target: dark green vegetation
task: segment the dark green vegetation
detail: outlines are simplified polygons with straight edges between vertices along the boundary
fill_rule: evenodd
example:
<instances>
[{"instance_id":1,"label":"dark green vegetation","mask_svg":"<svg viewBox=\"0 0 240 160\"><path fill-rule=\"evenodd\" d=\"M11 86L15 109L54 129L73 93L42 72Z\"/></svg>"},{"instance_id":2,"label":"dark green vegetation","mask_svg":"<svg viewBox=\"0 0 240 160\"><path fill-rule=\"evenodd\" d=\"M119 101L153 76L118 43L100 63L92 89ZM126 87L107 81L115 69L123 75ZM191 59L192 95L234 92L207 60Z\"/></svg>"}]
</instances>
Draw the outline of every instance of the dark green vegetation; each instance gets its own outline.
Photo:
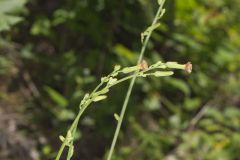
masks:
<instances>
[{"instance_id":1,"label":"dark green vegetation","mask_svg":"<svg viewBox=\"0 0 240 160\"><path fill-rule=\"evenodd\" d=\"M58 138L59 134L64 134L74 118L78 110L78 105L84 94L91 91L100 82L100 78L113 70L114 65L131 66L136 63L141 45L141 34L151 22L158 6L156 0L31 0L0 0L0 159L9 160L33 159L39 157L44 160L53 158L61 142ZM173 77L161 78L152 77L138 79L132 94L113 160L158 160L163 159L170 160L171 158L189 160L201 159L208 160L237 160L240 156L240 82L240 0L167 0L165 6L167 10L162 20L162 24L153 34L145 55L146 61L150 64L160 61L176 61L180 63L192 62L194 66L193 73L189 75L179 70ZM116 124L113 114L119 112L129 83L126 82L111 89L107 99L90 107L85 113L80 122L74 159L91 160L104 159L107 155Z\"/></svg>"}]
</instances>

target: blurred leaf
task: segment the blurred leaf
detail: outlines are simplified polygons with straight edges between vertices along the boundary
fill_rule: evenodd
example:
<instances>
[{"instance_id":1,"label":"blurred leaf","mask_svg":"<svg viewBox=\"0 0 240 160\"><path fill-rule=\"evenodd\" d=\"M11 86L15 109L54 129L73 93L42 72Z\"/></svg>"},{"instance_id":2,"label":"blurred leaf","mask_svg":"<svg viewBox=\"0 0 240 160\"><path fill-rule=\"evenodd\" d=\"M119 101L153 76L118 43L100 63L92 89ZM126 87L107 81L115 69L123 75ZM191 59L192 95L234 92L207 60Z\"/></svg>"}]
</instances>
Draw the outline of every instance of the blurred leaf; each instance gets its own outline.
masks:
<instances>
[{"instance_id":1,"label":"blurred leaf","mask_svg":"<svg viewBox=\"0 0 240 160\"><path fill-rule=\"evenodd\" d=\"M7 30L9 30L11 26L21 21L22 19L21 17L9 15L4 14L0 13L0 31Z\"/></svg>"},{"instance_id":2,"label":"blurred leaf","mask_svg":"<svg viewBox=\"0 0 240 160\"><path fill-rule=\"evenodd\" d=\"M189 87L187 83L180 79L173 78L169 77L167 80L167 83L176 88L180 90L186 95L190 95L191 92Z\"/></svg>"},{"instance_id":3,"label":"blurred leaf","mask_svg":"<svg viewBox=\"0 0 240 160\"><path fill-rule=\"evenodd\" d=\"M13 62L9 60L9 59L5 57L0 55L0 75L7 75L12 72L10 71L13 70L14 70L14 66Z\"/></svg>"},{"instance_id":4,"label":"blurred leaf","mask_svg":"<svg viewBox=\"0 0 240 160\"><path fill-rule=\"evenodd\" d=\"M54 14L54 18L52 24L55 26L66 22L67 21L72 19L75 18L75 12L71 11L68 11L63 9L59 9L55 11Z\"/></svg>"},{"instance_id":5,"label":"blurred leaf","mask_svg":"<svg viewBox=\"0 0 240 160\"><path fill-rule=\"evenodd\" d=\"M52 149L50 145L45 145L42 149L43 154L48 155L52 152Z\"/></svg>"},{"instance_id":6,"label":"blurred leaf","mask_svg":"<svg viewBox=\"0 0 240 160\"><path fill-rule=\"evenodd\" d=\"M200 43L196 42L193 38L189 37L185 36L187 35L178 34L174 34L174 38L178 41L180 41L180 42L185 44L190 47L192 47L190 48L196 51L202 50L201 49L202 47Z\"/></svg>"},{"instance_id":7,"label":"blurred leaf","mask_svg":"<svg viewBox=\"0 0 240 160\"><path fill-rule=\"evenodd\" d=\"M16 15L16 11L17 12L23 9L24 5L26 4L27 0L1 0L0 3L0 32L5 30L9 30L11 26L21 21L22 19L22 18Z\"/></svg>"},{"instance_id":8,"label":"blurred leaf","mask_svg":"<svg viewBox=\"0 0 240 160\"><path fill-rule=\"evenodd\" d=\"M22 9L27 2L27 0L0 0L0 13L15 13L17 11L22 10Z\"/></svg>"},{"instance_id":9,"label":"blurred leaf","mask_svg":"<svg viewBox=\"0 0 240 160\"><path fill-rule=\"evenodd\" d=\"M160 99L159 95L149 95L149 97L144 100L144 105L148 111L149 110L152 111L160 109L161 105L160 103Z\"/></svg>"},{"instance_id":10,"label":"blurred leaf","mask_svg":"<svg viewBox=\"0 0 240 160\"><path fill-rule=\"evenodd\" d=\"M198 98L186 98L184 101L184 108L185 108L190 111L197 109L199 106L200 108L201 100Z\"/></svg>"},{"instance_id":11,"label":"blurred leaf","mask_svg":"<svg viewBox=\"0 0 240 160\"><path fill-rule=\"evenodd\" d=\"M58 92L50 87L46 86L45 85L44 89L48 94L52 100L56 103L61 107L66 107L68 104L68 100L64 97Z\"/></svg>"},{"instance_id":12,"label":"blurred leaf","mask_svg":"<svg viewBox=\"0 0 240 160\"><path fill-rule=\"evenodd\" d=\"M73 111L65 109L64 109L60 110L60 111L56 113L56 115L58 119L58 120L62 121L73 120L75 116L75 113Z\"/></svg>"},{"instance_id":13,"label":"blurred leaf","mask_svg":"<svg viewBox=\"0 0 240 160\"><path fill-rule=\"evenodd\" d=\"M135 53L127 48L121 44L116 44L118 45L115 45L113 49L114 49L115 53L120 57L124 58L132 63L134 63L136 59L136 57Z\"/></svg>"},{"instance_id":14,"label":"blurred leaf","mask_svg":"<svg viewBox=\"0 0 240 160\"><path fill-rule=\"evenodd\" d=\"M30 31L32 33L30 34L37 35L44 35L48 36L52 33L50 31L51 25L51 23L49 19L45 18L38 18L33 25Z\"/></svg>"}]
</instances>

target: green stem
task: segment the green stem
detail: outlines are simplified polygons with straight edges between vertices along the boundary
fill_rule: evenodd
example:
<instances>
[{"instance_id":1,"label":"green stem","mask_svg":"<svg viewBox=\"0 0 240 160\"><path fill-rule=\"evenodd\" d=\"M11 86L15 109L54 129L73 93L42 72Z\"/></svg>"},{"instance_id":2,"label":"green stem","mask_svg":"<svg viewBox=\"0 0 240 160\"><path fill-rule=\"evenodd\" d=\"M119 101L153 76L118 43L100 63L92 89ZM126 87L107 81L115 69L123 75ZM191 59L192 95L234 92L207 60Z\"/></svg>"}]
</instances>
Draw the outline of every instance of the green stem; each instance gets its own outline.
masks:
<instances>
[{"instance_id":1,"label":"green stem","mask_svg":"<svg viewBox=\"0 0 240 160\"><path fill-rule=\"evenodd\" d=\"M74 121L69 129L70 133L71 131L74 138L75 136L76 131L78 124L79 120L81 116L87 107L91 104L92 100L90 101L82 107L82 108L79 112ZM66 138L65 140L62 144L55 159L55 160L59 160L65 147L66 147ZM135 75L131 75L118 80L116 83L110 86L109 87L109 88L117 84L127 80L133 78L133 77L138 75L138 73L133 74ZM91 98L93 94L101 87L103 83L100 83L94 90L91 94L90 96ZM69 160L71 158L70 153L70 147L68 151L67 160ZM70 145L73 145L73 141L72 141ZM141 71L144 72L149 71L147 70L145 71Z\"/></svg>"},{"instance_id":2,"label":"green stem","mask_svg":"<svg viewBox=\"0 0 240 160\"><path fill-rule=\"evenodd\" d=\"M55 160L59 160L66 145L67 144L63 142L61 146L55 159Z\"/></svg>"},{"instance_id":3,"label":"green stem","mask_svg":"<svg viewBox=\"0 0 240 160\"><path fill-rule=\"evenodd\" d=\"M69 130L70 131L72 131L77 125L82 113L84 112L79 112L77 116L71 126ZM62 144L55 159L55 160L59 160L65 147L66 147L66 138L65 140Z\"/></svg>"},{"instance_id":4,"label":"green stem","mask_svg":"<svg viewBox=\"0 0 240 160\"><path fill-rule=\"evenodd\" d=\"M83 113L88 106L92 101L88 101L90 102L83 106L83 107L79 112L71 126L69 130L69 131L73 133L73 136L75 136L76 129L80 118ZM62 144L55 159L55 160L59 160L65 147L66 147L66 138L65 140ZM69 151L68 153L68 158L69 156Z\"/></svg>"},{"instance_id":5,"label":"green stem","mask_svg":"<svg viewBox=\"0 0 240 160\"><path fill-rule=\"evenodd\" d=\"M72 138L74 139L79 121L80 118L83 113L87 108L93 101L94 94L96 97L96 93L101 91L98 91L100 87L105 83L103 82L101 82L88 97L89 98L87 102L82 105L81 102L79 108L80 108L79 112L76 117L68 131L69 132L72 134ZM108 86L106 82L106 86L108 90L109 89L114 86L127 80L135 78L140 76L140 77L144 75L145 76L150 76L155 74L147 72L157 69L159 69L159 66L153 66L143 70L139 70L135 72L131 75L129 75L118 80L114 83ZM69 142L67 144L67 139L66 137L59 150L55 160L59 160L65 147L69 145L67 157L67 160L71 160L70 159L72 155L70 151L71 151L71 147L73 147L73 140L68 144ZM130 96L130 92L128 92L128 99ZM126 99L125 104L127 101ZM132 83L131 87L133 85ZM121 72L120 70L119 72ZM67 135L65 136L67 137Z\"/></svg>"},{"instance_id":6,"label":"green stem","mask_svg":"<svg viewBox=\"0 0 240 160\"><path fill-rule=\"evenodd\" d=\"M107 160L111 160L112 156L116 143L120 130L125 113L127 106L132 90L133 87L137 76L136 74L132 79L129 86L124 102L122 108L120 116L118 122L115 132L112 142L110 150L108 155ZM144 41L140 54L137 64L141 63L144 54L149 40L151 36L152 32L149 32L149 33ZM161 13L165 0L163 0L161 5L160 5L158 10L153 21L152 25L155 25L157 23L159 16Z\"/></svg>"}]
</instances>

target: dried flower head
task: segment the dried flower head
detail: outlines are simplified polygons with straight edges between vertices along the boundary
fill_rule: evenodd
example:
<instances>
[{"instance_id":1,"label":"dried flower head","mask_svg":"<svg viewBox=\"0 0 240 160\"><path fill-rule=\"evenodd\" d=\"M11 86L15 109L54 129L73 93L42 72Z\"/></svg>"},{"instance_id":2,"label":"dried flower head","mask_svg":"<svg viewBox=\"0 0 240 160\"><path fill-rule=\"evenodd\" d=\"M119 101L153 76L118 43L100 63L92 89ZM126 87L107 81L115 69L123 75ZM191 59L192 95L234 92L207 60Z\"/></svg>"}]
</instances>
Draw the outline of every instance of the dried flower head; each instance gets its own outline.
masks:
<instances>
[{"instance_id":1,"label":"dried flower head","mask_svg":"<svg viewBox=\"0 0 240 160\"><path fill-rule=\"evenodd\" d=\"M189 73L193 72L192 71L192 66L191 62L189 62L185 64L185 71L187 71Z\"/></svg>"},{"instance_id":2,"label":"dried flower head","mask_svg":"<svg viewBox=\"0 0 240 160\"><path fill-rule=\"evenodd\" d=\"M138 65L141 70L145 70L148 69L148 65L146 61L144 60Z\"/></svg>"}]
</instances>

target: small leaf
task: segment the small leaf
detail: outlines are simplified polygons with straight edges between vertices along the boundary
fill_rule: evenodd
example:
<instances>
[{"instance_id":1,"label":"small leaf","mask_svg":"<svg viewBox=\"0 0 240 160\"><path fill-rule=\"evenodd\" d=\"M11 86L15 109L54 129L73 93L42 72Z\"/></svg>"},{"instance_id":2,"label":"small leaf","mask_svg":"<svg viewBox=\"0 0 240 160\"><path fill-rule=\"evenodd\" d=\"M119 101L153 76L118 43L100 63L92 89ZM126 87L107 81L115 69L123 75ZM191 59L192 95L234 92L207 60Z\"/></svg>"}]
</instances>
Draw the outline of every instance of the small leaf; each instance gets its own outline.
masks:
<instances>
[{"instance_id":1,"label":"small leaf","mask_svg":"<svg viewBox=\"0 0 240 160\"><path fill-rule=\"evenodd\" d=\"M112 78L113 77L117 76L119 72L118 72L121 68L121 66L119 65L115 65L114 70L111 74Z\"/></svg>"},{"instance_id":2,"label":"small leaf","mask_svg":"<svg viewBox=\"0 0 240 160\"><path fill-rule=\"evenodd\" d=\"M89 93L87 93L85 94L83 99L85 100L89 97Z\"/></svg>"},{"instance_id":3,"label":"small leaf","mask_svg":"<svg viewBox=\"0 0 240 160\"><path fill-rule=\"evenodd\" d=\"M161 5L163 1L164 0L158 0L158 4Z\"/></svg>"},{"instance_id":4,"label":"small leaf","mask_svg":"<svg viewBox=\"0 0 240 160\"><path fill-rule=\"evenodd\" d=\"M66 138L68 139L66 140L72 140L73 139L72 134L70 130L68 130Z\"/></svg>"},{"instance_id":5,"label":"small leaf","mask_svg":"<svg viewBox=\"0 0 240 160\"><path fill-rule=\"evenodd\" d=\"M153 73L154 76L159 77L165 76L169 76L174 74L174 72L170 71L157 71Z\"/></svg>"},{"instance_id":6,"label":"small leaf","mask_svg":"<svg viewBox=\"0 0 240 160\"><path fill-rule=\"evenodd\" d=\"M111 76L107 85L112 85L118 80L115 78L113 78Z\"/></svg>"},{"instance_id":7,"label":"small leaf","mask_svg":"<svg viewBox=\"0 0 240 160\"><path fill-rule=\"evenodd\" d=\"M158 15L158 19L159 19L165 14L166 10L167 9L162 9L162 10L159 16Z\"/></svg>"},{"instance_id":8,"label":"small leaf","mask_svg":"<svg viewBox=\"0 0 240 160\"><path fill-rule=\"evenodd\" d=\"M80 104L80 108L81 110L81 106L85 103L86 103L87 99L89 98L89 94L88 93L86 94L85 95Z\"/></svg>"},{"instance_id":9,"label":"small leaf","mask_svg":"<svg viewBox=\"0 0 240 160\"><path fill-rule=\"evenodd\" d=\"M116 113L114 113L114 118L118 121L120 118L118 114Z\"/></svg>"},{"instance_id":10,"label":"small leaf","mask_svg":"<svg viewBox=\"0 0 240 160\"><path fill-rule=\"evenodd\" d=\"M94 95L91 97L96 97L100 95L106 94L108 91L109 93L109 91L108 87L106 87L101 90L92 94Z\"/></svg>"},{"instance_id":11,"label":"small leaf","mask_svg":"<svg viewBox=\"0 0 240 160\"><path fill-rule=\"evenodd\" d=\"M145 74L141 72L140 72L138 76L145 77L148 75L150 74Z\"/></svg>"},{"instance_id":12,"label":"small leaf","mask_svg":"<svg viewBox=\"0 0 240 160\"><path fill-rule=\"evenodd\" d=\"M179 64L176 62L167 62L166 65L168 68L177 69L181 69L185 70L185 64Z\"/></svg>"},{"instance_id":13,"label":"small leaf","mask_svg":"<svg viewBox=\"0 0 240 160\"><path fill-rule=\"evenodd\" d=\"M105 95L101 95L96 97L92 100L95 102L100 101L107 98L107 96Z\"/></svg>"},{"instance_id":14,"label":"small leaf","mask_svg":"<svg viewBox=\"0 0 240 160\"><path fill-rule=\"evenodd\" d=\"M69 154L68 152L70 159L73 155L74 151L74 146L72 144L69 148Z\"/></svg>"},{"instance_id":15,"label":"small leaf","mask_svg":"<svg viewBox=\"0 0 240 160\"><path fill-rule=\"evenodd\" d=\"M108 77L104 76L106 77L102 77L101 80L102 84L103 83L108 81Z\"/></svg>"},{"instance_id":16,"label":"small leaf","mask_svg":"<svg viewBox=\"0 0 240 160\"><path fill-rule=\"evenodd\" d=\"M101 90L101 94L105 94L110 91L109 90L108 88L107 88L105 88Z\"/></svg>"},{"instance_id":17,"label":"small leaf","mask_svg":"<svg viewBox=\"0 0 240 160\"><path fill-rule=\"evenodd\" d=\"M119 72L115 72L111 73L112 78L113 77L116 77L117 76Z\"/></svg>"},{"instance_id":18,"label":"small leaf","mask_svg":"<svg viewBox=\"0 0 240 160\"><path fill-rule=\"evenodd\" d=\"M68 105L68 101L65 97L55 90L47 86L44 87L45 90L48 94L52 100L60 106L62 107L66 107Z\"/></svg>"},{"instance_id":19,"label":"small leaf","mask_svg":"<svg viewBox=\"0 0 240 160\"><path fill-rule=\"evenodd\" d=\"M155 23L157 24L154 24L150 26L142 33L141 34L141 42L143 43L145 36L146 36L152 32L154 30L160 26L160 23Z\"/></svg>"},{"instance_id":20,"label":"small leaf","mask_svg":"<svg viewBox=\"0 0 240 160\"><path fill-rule=\"evenodd\" d=\"M60 134L59 138L63 143L65 140L65 138L61 135Z\"/></svg>"},{"instance_id":21,"label":"small leaf","mask_svg":"<svg viewBox=\"0 0 240 160\"><path fill-rule=\"evenodd\" d=\"M165 69L166 67L166 66L163 62L159 61L158 62L150 66L149 68L156 68Z\"/></svg>"},{"instance_id":22,"label":"small leaf","mask_svg":"<svg viewBox=\"0 0 240 160\"><path fill-rule=\"evenodd\" d=\"M135 72L133 71L138 71L140 69L139 66L134 66L132 67L128 67L124 68L121 72L127 74L125 73Z\"/></svg>"},{"instance_id":23,"label":"small leaf","mask_svg":"<svg viewBox=\"0 0 240 160\"><path fill-rule=\"evenodd\" d=\"M118 71L119 69L120 71L121 66L119 65L115 65L114 68L114 72Z\"/></svg>"},{"instance_id":24,"label":"small leaf","mask_svg":"<svg viewBox=\"0 0 240 160\"><path fill-rule=\"evenodd\" d=\"M71 147L69 146L71 146L71 143L73 140L74 139L70 130L68 130L65 142L67 146Z\"/></svg>"}]
</instances>

